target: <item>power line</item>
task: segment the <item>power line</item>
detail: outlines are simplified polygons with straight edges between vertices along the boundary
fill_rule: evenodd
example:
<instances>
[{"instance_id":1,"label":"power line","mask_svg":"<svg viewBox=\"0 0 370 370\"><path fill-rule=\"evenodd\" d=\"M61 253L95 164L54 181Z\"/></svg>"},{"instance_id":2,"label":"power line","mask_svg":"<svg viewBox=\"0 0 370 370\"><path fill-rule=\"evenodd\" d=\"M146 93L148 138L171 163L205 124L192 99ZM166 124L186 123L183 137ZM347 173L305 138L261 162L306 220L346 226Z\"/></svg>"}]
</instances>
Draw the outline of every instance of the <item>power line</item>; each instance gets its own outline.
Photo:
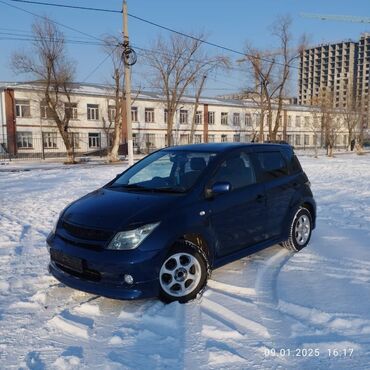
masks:
<instances>
[{"instance_id":1,"label":"power line","mask_svg":"<svg viewBox=\"0 0 370 370\"><path fill-rule=\"evenodd\" d=\"M118 10L101 8L86 7L80 6L70 5L64 4L60 4L45 2L36 1L24 0L8 0L10 1L20 3L49 6L64 8L68 8L80 10L96 11L100 12L117 13L122 13L122 10Z\"/></svg>"},{"instance_id":2,"label":"power line","mask_svg":"<svg viewBox=\"0 0 370 370\"><path fill-rule=\"evenodd\" d=\"M247 57L249 55L220 45L214 44L187 34L180 32L136 16L129 13L129 16L139 20L164 29L198 41L224 50L234 52ZM78 44L95 45L102 46L107 44L105 41L97 37L61 23L53 20L50 21L62 27L73 31L98 41L100 42L91 42L84 40L65 40L66 42ZM61 4L50 3L26 0L11 0L9 1L17 2L41 5L62 6ZM32 12L16 6L12 5L0 0L0 3L14 8L40 18L43 19L48 18ZM34 38L21 35L22 37L7 38L8 40L31 41L38 41ZM72 8L77 8L81 9L86 8L86 10L104 10L111 11L106 9L82 7L63 5L63 7ZM109 54L103 61L98 64L85 80L86 80L106 61L109 56ZM228 69L240 72L246 72L245 70L240 68L231 67ZM154 51L136 46L133 47L143 51L153 52ZM260 58L258 59L271 62L271 60L264 58ZM168 53L160 52L165 55L171 55ZM223 82L224 83L230 86L237 86ZM192 59L188 62L198 62ZM299 69L297 67L290 65L290 67ZM276 64L284 65L285 64L276 62ZM114 11L120 13L122 11ZM4 40L5 38L0 38ZM230 77L223 75L226 77Z\"/></svg>"},{"instance_id":3,"label":"power line","mask_svg":"<svg viewBox=\"0 0 370 370\"><path fill-rule=\"evenodd\" d=\"M53 23L58 25L66 29L68 29L81 34L88 37L99 41L104 42L104 40L100 39L97 37L87 33L79 30L75 28L61 23L54 20L52 20ZM35 17L37 17L41 19L48 19L47 17L43 16L25 9L8 3L2 0L0 0L0 3L29 14ZM14 0L9 0L12 1Z\"/></svg>"},{"instance_id":4,"label":"power line","mask_svg":"<svg viewBox=\"0 0 370 370\"><path fill-rule=\"evenodd\" d=\"M274 61L270 59L262 57L256 56L227 47L204 40L196 37L173 29L145 19L134 15L129 13L128 16L143 22L165 30L194 40L220 49L240 55L254 58L263 61L271 63L273 62L278 65L291 67L292 68L299 69L299 67L289 64Z\"/></svg>"},{"instance_id":5,"label":"power line","mask_svg":"<svg viewBox=\"0 0 370 370\"><path fill-rule=\"evenodd\" d=\"M118 46L117 46L107 55L106 55L104 59L88 74L82 82L84 83L85 82L103 65L111 56L116 50Z\"/></svg>"},{"instance_id":6,"label":"power line","mask_svg":"<svg viewBox=\"0 0 370 370\"><path fill-rule=\"evenodd\" d=\"M225 51L240 55L246 57L252 57L269 63L273 63L277 65L290 67L299 70L299 67L291 64L287 64L259 56L256 56L218 44L207 41L185 33L176 30L166 26L161 25L157 23L132 14L128 13L128 16L132 18L151 25L179 35L183 36L210 46L218 48ZM116 10L101 8L97 8L76 6L63 4L58 4L49 2L45 2L26 0L9 0L14 2L48 6L67 8L82 10L97 11L117 13L122 13L122 10ZM2 0L0 2L6 4Z\"/></svg>"}]
</instances>

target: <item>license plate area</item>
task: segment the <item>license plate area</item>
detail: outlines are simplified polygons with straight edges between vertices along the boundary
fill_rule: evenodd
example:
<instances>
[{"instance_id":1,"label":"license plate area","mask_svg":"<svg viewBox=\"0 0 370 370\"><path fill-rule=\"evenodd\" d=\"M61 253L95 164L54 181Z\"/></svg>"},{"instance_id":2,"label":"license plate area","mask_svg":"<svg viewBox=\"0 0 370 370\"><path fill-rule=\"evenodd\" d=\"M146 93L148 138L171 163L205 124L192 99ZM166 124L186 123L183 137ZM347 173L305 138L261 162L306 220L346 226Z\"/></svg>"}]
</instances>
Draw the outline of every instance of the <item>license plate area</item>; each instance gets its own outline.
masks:
<instances>
[{"instance_id":1,"label":"license plate area","mask_svg":"<svg viewBox=\"0 0 370 370\"><path fill-rule=\"evenodd\" d=\"M68 255L60 251L55 249L51 249L50 251L51 259L56 263L62 266L67 269L80 273L83 273L83 263L82 259Z\"/></svg>"}]
</instances>

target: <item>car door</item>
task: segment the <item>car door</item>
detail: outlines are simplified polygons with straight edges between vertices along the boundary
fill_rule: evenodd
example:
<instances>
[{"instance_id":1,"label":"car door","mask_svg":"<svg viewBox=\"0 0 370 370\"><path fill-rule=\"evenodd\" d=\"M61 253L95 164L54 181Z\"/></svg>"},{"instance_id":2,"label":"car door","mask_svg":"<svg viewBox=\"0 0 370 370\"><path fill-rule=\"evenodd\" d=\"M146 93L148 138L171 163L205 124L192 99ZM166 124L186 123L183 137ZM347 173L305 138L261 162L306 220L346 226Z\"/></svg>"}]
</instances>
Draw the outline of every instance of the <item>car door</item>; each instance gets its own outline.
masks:
<instances>
[{"instance_id":1,"label":"car door","mask_svg":"<svg viewBox=\"0 0 370 370\"><path fill-rule=\"evenodd\" d=\"M260 151L253 154L255 161L258 181L263 184L266 198L266 231L268 239L272 239L281 236L283 232L284 222L289 213L291 201L295 191L294 185L290 176L289 176L287 164L282 154L279 150Z\"/></svg>"},{"instance_id":2,"label":"car door","mask_svg":"<svg viewBox=\"0 0 370 370\"><path fill-rule=\"evenodd\" d=\"M265 238L264 231L266 212L266 206L263 188L263 184L257 183L256 178L255 171L249 154L243 151L235 151L221 162L210 181L209 187L218 182L229 182L231 185L231 191L214 197L210 200L210 220L212 228L216 237L216 245L215 247L217 256L223 256L255 244L259 242Z\"/></svg>"}]
</instances>

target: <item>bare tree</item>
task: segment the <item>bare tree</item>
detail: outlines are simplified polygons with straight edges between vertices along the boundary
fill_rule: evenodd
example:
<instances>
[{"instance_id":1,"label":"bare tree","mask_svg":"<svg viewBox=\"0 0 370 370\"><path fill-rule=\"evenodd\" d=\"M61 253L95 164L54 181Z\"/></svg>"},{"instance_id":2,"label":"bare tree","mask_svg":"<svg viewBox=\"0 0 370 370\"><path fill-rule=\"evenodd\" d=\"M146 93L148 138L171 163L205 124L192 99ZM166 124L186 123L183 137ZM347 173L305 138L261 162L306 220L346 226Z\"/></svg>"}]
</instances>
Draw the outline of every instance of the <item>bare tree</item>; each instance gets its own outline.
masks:
<instances>
[{"instance_id":1,"label":"bare tree","mask_svg":"<svg viewBox=\"0 0 370 370\"><path fill-rule=\"evenodd\" d=\"M360 126L361 122L362 114L361 106L356 103L355 96L355 92L353 86L348 86L347 94L340 108L342 116L348 132L347 150L351 148L352 140L355 140L359 133Z\"/></svg>"},{"instance_id":2,"label":"bare tree","mask_svg":"<svg viewBox=\"0 0 370 370\"><path fill-rule=\"evenodd\" d=\"M108 100L108 104L107 120L103 116L103 125L106 129L107 139L107 144L111 140L113 145L108 145L107 152L108 150L107 157L109 162L114 162L119 160L118 152L122 137L122 128L123 122L122 118L124 113L123 111L124 87L124 61L122 57L122 50L120 46L120 39L115 36L106 36L104 39L104 44L103 49L110 59L112 64L111 82L108 84L109 88L108 94L110 97ZM110 104L111 100L113 102L112 107Z\"/></svg>"},{"instance_id":3,"label":"bare tree","mask_svg":"<svg viewBox=\"0 0 370 370\"><path fill-rule=\"evenodd\" d=\"M333 104L334 98L333 94L330 90L326 89L320 89L318 96L314 100L314 104L315 102L321 118L321 130L323 134L325 146L327 150L327 155L331 158L333 155L333 150L335 146L337 138L340 132L343 131L344 126L342 116L341 118L340 110L333 108Z\"/></svg>"},{"instance_id":4,"label":"bare tree","mask_svg":"<svg viewBox=\"0 0 370 370\"><path fill-rule=\"evenodd\" d=\"M246 47L246 59L240 61L247 61L251 66L254 85L251 89L247 89L244 93L246 97L252 99L257 108L259 120L259 133L258 137L260 142L264 142L264 128L265 118L266 116L270 133L272 125L272 97L269 90L269 86L272 81L272 75L275 65L275 58L269 53L262 55L260 51L249 46ZM268 57L272 59L267 59Z\"/></svg>"},{"instance_id":5,"label":"bare tree","mask_svg":"<svg viewBox=\"0 0 370 370\"><path fill-rule=\"evenodd\" d=\"M71 103L72 85L75 71L74 64L67 56L64 35L50 18L44 17L41 20L37 19L32 26L32 32L34 39L32 43L32 50L29 52L17 52L12 55L12 66L16 72L28 74L39 80L43 87L43 99L49 111L49 114L56 124L67 151L67 163L74 163L74 145L72 136L69 133L69 124L72 114Z\"/></svg>"},{"instance_id":6,"label":"bare tree","mask_svg":"<svg viewBox=\"0 0 370 370\"><path fill-rule=\"evenodd\" d=\"M204 35L200 34L191 38L179 35L172 34L167 40L162 37L158 37L151 51L146 52L146 60L151 67L153 76L152 83L154 87L160 90L164 97L167 114L167 145L173 145L173 135L174 118L179 105L184 95L192 84L196 84L201 78L221 64L225 62L225 58L220 56L210 57L203 52L202 47Z\"/></svg>"},{"instance_id":7,"label":"bare tree","mask_svg":"<svg viewBox=\"0 0 370 370\"><path fill-rule=\"evenodd\" d=\"M195 130L196 120L199 104L200 97L202 92L205 81L207 76L205 75L204 75L201 80L199 87L197 90L195 98L194 108L193 113L191 125L190 136L190 143L194 143L194 138Z\"/></svg>"},{"instance_id":8,"label":"bare tree","mask_svg":"<svg viewBox=\"0 0 370 370\"><path fill-rule=\"evenodd\" d=\"M272 36L278 39L279 47L272 51L262 51L249 46L246 47L246 58L244 59L251 67L254 84L254 94L250 95L258 98L253 98L259 106L260 112L260 141L263 141L263 128L265 115L267 117L267 122L270 140L276 140L277 134L282 123L281 116L283 109L284 100L286 97L287 84L290 76L292 65L299 56L305 45L305 37L302 37L297 47L292 45L293 39L290 31L292 19L288 16L278 18L272 27ZM273 106L277 106L274 119Z\"/></svg>"},{"instance_id":9,"label":"bare tree","mask_svg":"<svg viewBox=\"0 0 370 370\"><path fill-rule=\"evenodd\" d=\"M314 157L318 159L318 147L320 136L322 129L322 125L321 112L320 110L316 108L312 108L311 112L312 118L312 120L309 120L309 130L313 133L314 147ZM318 104L318 102L314 100L313 104L314 103Z\"/></svg>"}]
</instances>

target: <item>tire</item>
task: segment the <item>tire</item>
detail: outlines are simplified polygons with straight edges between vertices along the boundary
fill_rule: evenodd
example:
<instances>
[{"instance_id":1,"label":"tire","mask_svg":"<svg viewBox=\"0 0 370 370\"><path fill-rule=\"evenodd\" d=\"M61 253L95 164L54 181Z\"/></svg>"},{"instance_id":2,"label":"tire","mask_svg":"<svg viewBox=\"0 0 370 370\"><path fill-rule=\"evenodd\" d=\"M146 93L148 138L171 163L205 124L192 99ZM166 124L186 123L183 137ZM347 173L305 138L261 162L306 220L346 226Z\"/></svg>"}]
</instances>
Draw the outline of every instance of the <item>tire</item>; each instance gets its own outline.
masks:
<instances>
[{"instance_id":1,"label":"tire","mask_svg":"<svg viewBox=\"0 0 370 370\"><path fill-rule=\"evenodd\" d=\"M282 246L289 250L293 252L297 252L306 247L310 240L312 231L312 217L310 213L306 208L300 207L294 216L290 227L288 240L281 243Z\"/></svg>"},{"instance_id":2,"label":"tire","mask_svg":"<svg viewBox=\"0 0 370 370\"><path fill-rule=\"evenodd\" d=\"M166 303L177 301L181 303L185 303L195 298L199 292L203 290L206 284L208 275L208 271L206 258L196 245L187 241L185 241L175 245L162 263L159 274L159 281L160 289L159 298Z\"/></svg>"}]
</instances>

